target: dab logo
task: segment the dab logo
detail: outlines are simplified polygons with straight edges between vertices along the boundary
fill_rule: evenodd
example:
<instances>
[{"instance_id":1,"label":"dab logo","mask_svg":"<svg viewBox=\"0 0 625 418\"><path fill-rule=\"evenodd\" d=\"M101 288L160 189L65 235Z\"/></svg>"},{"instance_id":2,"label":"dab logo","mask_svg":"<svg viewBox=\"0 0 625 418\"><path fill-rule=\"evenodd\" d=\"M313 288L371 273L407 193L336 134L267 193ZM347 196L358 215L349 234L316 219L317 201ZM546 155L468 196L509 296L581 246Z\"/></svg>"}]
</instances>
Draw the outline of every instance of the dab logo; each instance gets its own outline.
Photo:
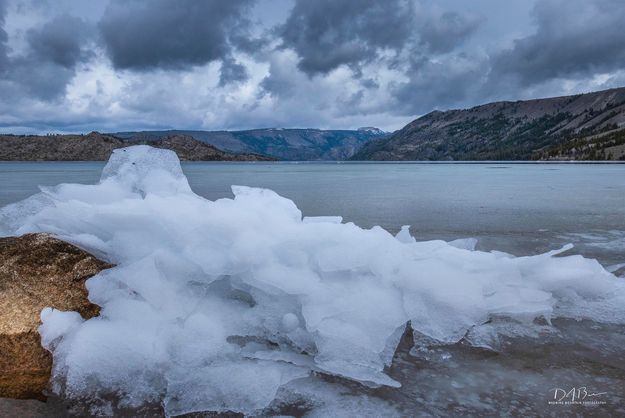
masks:
<instances>
[{"instance_id":1,"label":"dab logo","mask_svg":"<svg viewBox=\"0 0 625 418\"><path fill-rule=\"evenodd\" d=\"M601 395L607 395L607 392L591 392L584 386L579 387L573 387L569 389L557 388L552 389L553 396L549 402L550 405L597 405L606 404L606 400L601 400Z\"/></svg>"}]
</instances>

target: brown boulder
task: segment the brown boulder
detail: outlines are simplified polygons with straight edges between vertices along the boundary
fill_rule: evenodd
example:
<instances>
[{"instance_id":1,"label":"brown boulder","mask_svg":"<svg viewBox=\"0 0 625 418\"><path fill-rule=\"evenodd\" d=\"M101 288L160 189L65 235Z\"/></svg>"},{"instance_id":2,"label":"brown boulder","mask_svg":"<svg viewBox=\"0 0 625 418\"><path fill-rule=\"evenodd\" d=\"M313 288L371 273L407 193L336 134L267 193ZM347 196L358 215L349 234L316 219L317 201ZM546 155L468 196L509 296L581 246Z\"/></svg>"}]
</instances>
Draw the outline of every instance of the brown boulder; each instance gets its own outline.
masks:
<instances>
[{"instance_id":1,"label":"brown boulder","mask_svg":"<svg viewBox=\"0 0 625 418\"><path fill-rule=\"evenodd\" d=\"M20 237L0 238L0 397L46 399L42 392L46 387L50 376L52 361L50 353L42 347L38 330L41 310L45 307L51 307L65 311L77 311L86 319L98 315L99 307L89 302L85 285L86 280L100 271L111 266L88 253L72 245L57 239L48 234L27 234Z\"/></svg>"}]
</instances>

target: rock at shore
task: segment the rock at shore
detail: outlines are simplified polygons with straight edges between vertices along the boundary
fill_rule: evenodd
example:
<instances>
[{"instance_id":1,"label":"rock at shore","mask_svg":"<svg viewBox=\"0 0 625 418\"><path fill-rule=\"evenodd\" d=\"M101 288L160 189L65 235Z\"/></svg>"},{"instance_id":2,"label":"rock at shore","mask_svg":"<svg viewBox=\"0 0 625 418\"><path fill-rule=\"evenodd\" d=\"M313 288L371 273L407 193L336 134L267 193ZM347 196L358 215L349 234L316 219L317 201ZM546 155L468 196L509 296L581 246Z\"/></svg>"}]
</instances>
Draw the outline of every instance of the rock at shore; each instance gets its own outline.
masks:
<instances>
[{"instance_id":1,"label":"rock at shore","mask_svg":"<svg viewBox=\"0 0 625 418\"><path fill-rule=\"evenodd\" d=\"M79 248L46 234L27 234L20 237L0 237L0 397L45 399L43 392L47 385L50 377L52 358L49 352L42 347L38 331L41 310L46 306L65 311L77 311L86 319L96 316L99 312L99 307L89 302L85 285L85 281L102 270L111 266Z\"/></svg>"}]
</instances>

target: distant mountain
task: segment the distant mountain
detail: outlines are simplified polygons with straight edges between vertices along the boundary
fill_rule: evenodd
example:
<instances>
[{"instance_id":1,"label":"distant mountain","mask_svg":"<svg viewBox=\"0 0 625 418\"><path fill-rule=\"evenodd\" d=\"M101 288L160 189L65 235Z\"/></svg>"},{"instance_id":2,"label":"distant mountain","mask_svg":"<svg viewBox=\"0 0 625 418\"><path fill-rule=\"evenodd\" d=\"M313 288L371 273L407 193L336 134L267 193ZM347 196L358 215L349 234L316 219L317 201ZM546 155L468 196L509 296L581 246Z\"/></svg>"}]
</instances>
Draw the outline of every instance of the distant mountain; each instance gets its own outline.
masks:
<instances>
[{"instance_id":1,"label":"distant mountain","mask_svg":"<svg viewBox=\"0 0 625 418\"><path fill-rule=\"evenodd\" d=\"M618 88L598 92L560 97L511 102L496 102L462 110L435 111L417 119L387 137L367 143L360 151L353 156L351 160L625 160L625 88Z\"/></svg>"},{"instance_id":2,"label":"distant mountain","mask_svg":"<svg viewBox=\"0 0 625 418\"><path fill-rule=\"evenodd\" d=\"M240 161L273 160L269 157L251 154L233 154L222 151L213 146L184 135L171 135L161 138L149 140L128 141L114 136L93 132L86 135L59 135L37 136L15 135L0 135L0 161L46 161L57 160L61 161L82 160L92 161L107 160L114 149L125 147L131 145L145 144L175 151L181 160L200 161Z\"/></svg>"},{"instance_id":3,"label":"distant mountain","mask_svg":"<svg viewBox=\"0 0 625 418\"><path fill-rule=\"evenodd\" d=\"M285 129L279 128L258 129L241 131L196 131L184 130L121 132L110 134L130 141L143 140L151 140L170 135L187 135L226 151L234 153L249 153L265 155L282 160L345 160L351 157L366 143L374 139L382 138L388 134L379 129L371 127L354 130Z\"/></svg>"}]
</instances>

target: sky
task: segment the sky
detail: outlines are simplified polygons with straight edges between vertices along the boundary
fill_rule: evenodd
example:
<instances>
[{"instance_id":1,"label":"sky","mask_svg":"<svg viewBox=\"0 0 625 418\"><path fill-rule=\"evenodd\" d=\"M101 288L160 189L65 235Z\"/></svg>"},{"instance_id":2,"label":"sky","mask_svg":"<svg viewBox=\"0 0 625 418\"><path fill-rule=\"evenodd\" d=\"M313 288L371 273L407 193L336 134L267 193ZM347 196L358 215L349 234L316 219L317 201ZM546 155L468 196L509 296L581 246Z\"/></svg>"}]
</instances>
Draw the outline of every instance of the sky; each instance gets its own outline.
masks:
<instances>
[{"instance_id":1,"label":"sky","mask_svg":"<svg viewBox=\"0 0 625 418\"><path fill-rule=\"evenodd\" d=\"M78 132L165 129L235 130L268 127L304 127L328 129L351 129L371 125L390 132L433 110L464 108L496 100L515 100L582 93L625 85L625 0L609 0L125 0L0 0L0 133Z\"/></svg>"}]
</instances>

